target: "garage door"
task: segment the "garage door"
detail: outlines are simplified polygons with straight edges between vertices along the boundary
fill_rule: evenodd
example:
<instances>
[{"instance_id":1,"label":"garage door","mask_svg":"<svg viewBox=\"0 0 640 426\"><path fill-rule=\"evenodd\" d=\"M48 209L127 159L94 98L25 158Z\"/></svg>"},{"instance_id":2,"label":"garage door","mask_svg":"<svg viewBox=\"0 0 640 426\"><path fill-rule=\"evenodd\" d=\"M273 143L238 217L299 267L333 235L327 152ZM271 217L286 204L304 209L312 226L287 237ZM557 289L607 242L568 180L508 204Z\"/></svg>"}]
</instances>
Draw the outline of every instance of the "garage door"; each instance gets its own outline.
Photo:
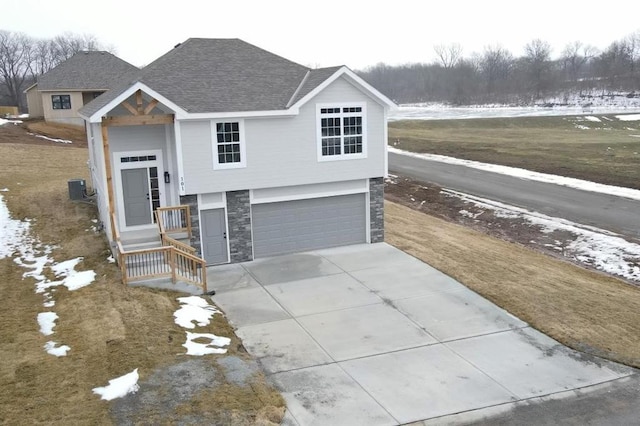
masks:
<instances>
[{"instance_id":1,"label":"garage door","mask_svg":"<svg viewBox=\"0 0 640 426\"><path fill-rule=\"evenodd\" d=\"M255 258L317 249L366 242L366 221L365 194L348 195L252 205L252 216L254 251Z\"/></svg>"}]
</instances>

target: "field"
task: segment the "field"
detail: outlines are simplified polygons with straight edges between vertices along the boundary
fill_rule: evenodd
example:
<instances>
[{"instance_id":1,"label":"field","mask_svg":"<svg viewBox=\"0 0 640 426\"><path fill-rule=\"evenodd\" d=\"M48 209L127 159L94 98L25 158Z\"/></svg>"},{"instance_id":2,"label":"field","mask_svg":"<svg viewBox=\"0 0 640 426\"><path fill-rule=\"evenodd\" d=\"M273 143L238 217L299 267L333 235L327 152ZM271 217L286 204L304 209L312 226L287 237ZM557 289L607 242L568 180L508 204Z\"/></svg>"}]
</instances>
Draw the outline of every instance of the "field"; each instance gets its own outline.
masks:
<instances>
[{"instance_id":1,"label":"field","mask_svg":"<svg viewBox=\"0 0 640 426\"><path fill-rule=\"evenodd\" d=\"M417 152L431 153L484 162L523 168L540 172L572 177L607 184L640 189L640 121L621 121L614 116L599 115L593 116L541 117L497 118L448 120L425 120L395 121L389 123L389 143L397 148Z\"/></svg>"},{"instance_id":2,"label":"field","mask_svg":"<svg viewBox=\"0 0 640 426\"><path fill-rule=\"evenodd\" d=\"M226 355L185 356L185 330L174 323L173 315L179 305L176 299L183 294L123 286L117 267L106 261L109 253L104 236L91 230L96 213L92 205L69 202L67 192L67 179L87 177L88 149L80 147L84 138L83 131L37 127L55 137L73 139L73 144L58 144L28 135L21 127L8 124L0 128L0 189L9 189L0 193L14 220L31 220L31 233L44 245L54 246L51 256L58 262L82 256L79 269L96 271L95 282L74 292L60 286L54 293L54 310L58 316L54 335L47 337L40 334L36 316L49 309L43 307L43 295L35 293L34 279L22 275L28 270L16 264L10 256L0 260L0 360L0 424L120 424L124 423L167 424L186 419L197 423L210 422L220 424L278 424L284 412L284 402L279 393L268 385L254 360L246 352L223 316L215 315L211 324L196 330L232 338ZM91 391L136 368L140 376L138 396L110 402L103 401ZM49 339L71 346L68 355L60 358L46 353L43 347ZM243 383L236 383L240 366L250 373ZM50 270L44 269L48 279L55 278Z\"/></svg>"}]
</instances>

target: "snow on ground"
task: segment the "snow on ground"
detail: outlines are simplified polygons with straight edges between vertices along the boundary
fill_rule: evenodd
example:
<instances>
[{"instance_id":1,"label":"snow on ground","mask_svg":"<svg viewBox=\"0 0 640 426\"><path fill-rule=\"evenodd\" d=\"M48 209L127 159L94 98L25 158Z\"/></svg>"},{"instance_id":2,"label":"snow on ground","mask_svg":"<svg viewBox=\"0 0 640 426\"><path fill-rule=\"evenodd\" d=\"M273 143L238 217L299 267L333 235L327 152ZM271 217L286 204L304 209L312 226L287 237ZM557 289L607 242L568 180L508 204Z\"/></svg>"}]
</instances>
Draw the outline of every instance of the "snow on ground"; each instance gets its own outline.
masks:
<instances>
[{"instance_id":1,"label":"snow on ground","mask_svg":"<svg viewBox=\"0 0 640 426\"><path fill-rule=\"evenodd\" d=\"M60 346L56 346L57 344L58 343L52 341L48 341L44 346L45 351L50 354L59 357L68 355L67 354L67 353L70 349L70 347L65 345Z\"/></svg>"},{"instance_id":2,"label":"snow on ground","mask_svg":"<svg viewBox=\"0 0 640 426\"><path fill-rule=\"evenodd\" d=\"M109 386L93 388L93 393L100 395L102 400L106 400L108 401L117 398L123 397L130 393L136 393L139 389L138 381L139 379L138 369L134 369L133 371L117 378L109 380Z\"/></svg>"},{"instance_id":3,"label":"snow on ground","mask_svg":"<svg viewBox=\"0 0 640 426\"><path fill-rule=\"evenodd\" d=\"M208 354L223 354L227 352L227 349L221 347L230 345L230 338L217 336L215 334L207 333L192 333L187 331L186 334L187 341L181 346L187 348L187 355L200 356ZM194 342L198 339L206 339L210 341L207 343Z\"/></svg>"},{"instance_id":4,"label":"snow on ground","mask_svg":"<svg viewBox=\"0 0 640 426\"><path fill-rule=\"evenodd\" d=\"M541 173L519 168L486 163L433 154L424 154L411 152L402 150L389 146L388 151L392 153L457 165L461 165L491 172L498 173L529 180L560 185L586 191L608 194L636 200L640 200L640 190L622 187L601 184L583 180L561 176Z\"/></svg>"},{"instance_id":5,"label":"snow on ground","mask_svg":"<svg viewBox=\"0 0 640 426\"><path fill-rule=\"evenodd\" d=\"M592 116L584 116L583 118L588 121L597 122L601 122L601 121L598 117Z\"/></svg>"},{"instance_id":6,"label":"snow on ground","mask_svg":"<svg viewBox=\"0 0 640 426\"><path fill-rule=\"evenodd\" d=\"M68 144L72 144L72 141L63 139L51 138L44 135L37 134L33 133L28 133L28 134L33 136L39 138L47 140L58 143Z\"/></svg>"},{"instance_id":7,"label":"snow on ground","mask_svg":"<svg viewBox=\"0 0 640 426\"><path fill-rule=\"evenodd\" d=\"M51 292L56 289L52 288L63 284L71 291L76 290L92 283L96 275L93 270L81 271L75 271L76 266L82 261L82 257L56 263L50 255L57 246L45 245L30 234L31 219L17 220L12 218L1 194L0 197L0 259L13 257L14 263L28 270L23 273L23 278L32 278L36 280L35 292L43 294L43 307L50 308L56 304ZM53 312L43 312L38 314L37 319L41 332L45 335L51 335L55 326L55 320L59 317ZM52 346L45 346L45 350L49 353L56 356L63 356L70 348L66 345L55 347L56 343L51 342ZM51 281L44 275L47 268L62 280Z\"/></svg>"},{"instance_id":8,"label":"snow on ground","mask_svg":"<svg viewBox=\"0 0 640 426\"><path fill-rule=\"evenodd\" d=\"M175 323L181 327L191 329L195 328L194 322L199 326L205 326L209 324L213 315L221 312L201 297L195 296L189 296L176 299L183 305L174 313ZM225 337L220 337L210 333L193 333L186 331L186 341L183 345L187 350L187 355L201 356L208 354L222 354L228 351L221 347L230 345L230 339ZM207 339L208 343L201 343L194 341L198 339Z\"/></svg>"},{"instance_id":9,"label":"snow on ground","mask_svg":"<svg viewBox=\"0 0 640 426\"><path fill-rule=\"evenodd\" d=\"M550 233L557 231L567 231L576 236L574 240L567 242L556 241L556 249L577 260L596 269L634 281L640 282L640 245L632 243L624 239L619 235L599 228L583 225L560 218L553 217L506 204L451 190L442 190L443 194L455 197L473 204L480 209L489 210L497 217L525 220L533 225L539 226L543 232Z\"/></svg>"},{"instance_id":10,"label":"snow on ground","mask_svg":"<svg viewBox=\"0 0 640 426\"><path fill-rule=\"evenodd\" d=\"M624 121L640 121L640 114L631 114L629 115L618 115L614 116L619 120Z\"/></svg>"},{"instance_id":11,"label":"snow on ground","mask_svg":"<svg viewBox=\"0 0 640 426\"><path fill-rule=\"evenodd\" d=\"M404 104L390 110L388 116L388 121L407 120L432 120L455 119L524 117L582 115L588 112L590 116L594 114L615 114L640 112L640 103L627 106L614 105L610 106L590 107L587 112L582 106L558 106L550 107L536 106L518 107L499 105L483 105L459 107L455 107L439 104ZM616 117L632 117L632 115L624 115Z\"/></svg>"},{"instance_id":12,"label":"snow on ground","mask_svg":"<svg viewBox=\"0 0 640 426\"><path fill-rule=\"evenodd\" d=\"M7 188L2 188L1 190L0 188L0 192L7 192L10 190Z\"/></svg>"},{"instance_id":13,"label":"snow on ground","mask_svg":"<svg viewBox=\"0 0 640 426\"><path fill-rule=\"evenodd\" d=\"M23 123L23 121L19 120L11 120L0 118L0 126L10 123L15 125Z\"/></svg>"},{"instance_id":14,"label":"snow on ground","mask_svg":"<svg viewBox=\"0 0 640 426\"><path fill-rule=\"evenodd\" d=\"M42 312L44 313L39 313L37 317L37 321L40 327L40 331L43 335L47 336L53 334L53 329L56 325L55 322L57 318L58 320L58 315L54 312Z\"/></svg>"},{"instance_id":15,"label":"snow on ground","mask_svg":"<svg viewBox=\"0 0 640 426\"><path fill-rule=\"evenodd\" d=\"M195 328L194 322L199 326L205 326L209 324L213 315L221 312L211 305L204 299L198 296L189 296L176 299L183 305L174 313L175 323L181 327L191 329Z\"/></svg>"}]
</instances>

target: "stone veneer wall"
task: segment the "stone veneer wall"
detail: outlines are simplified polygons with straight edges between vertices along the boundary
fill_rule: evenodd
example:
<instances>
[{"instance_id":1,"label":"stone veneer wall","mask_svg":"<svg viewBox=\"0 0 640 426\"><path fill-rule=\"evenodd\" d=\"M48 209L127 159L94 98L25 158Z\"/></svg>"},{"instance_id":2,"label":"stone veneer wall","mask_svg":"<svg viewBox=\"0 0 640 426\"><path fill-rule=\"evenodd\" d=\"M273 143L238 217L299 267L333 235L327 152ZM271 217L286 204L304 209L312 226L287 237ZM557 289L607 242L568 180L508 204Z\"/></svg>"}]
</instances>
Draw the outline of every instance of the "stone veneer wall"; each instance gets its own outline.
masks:
<instances>
[{"instance_id":1,"label":"stone veneer wall","mask_svg":"<svg viewBox=\"0 0 640 426\"><path fill-rule=\"evenodd\" d=\"M381 177L369 179L370 211L370 237L371 243L384 242L384 178Z\"/></svg>"},{"instance_id":2,"label":"stone veneer wall","mask_svg":"<svg viewBox=\"0 0 640 426\"><path fill-rule=\"evenodd\" d=\"M249 190L241 191L230 191L226 193L229 237L230 259L231 263L253 260L251 224L251 212Z\"/></svg>"},{"instance_id":3,"label":"stone veneer wall","mask_svg":"<svg viewBox=\"0 0 640 426\"><path fill-rule=\"evenodd\" d=\"M183 205L190 205L190 214L191 220L192 234L189 244L195 249L198 256L202 256L201 249L201 236L199 219L198 200L197 195L187 195L183 196L180 196L180 203Z\"/></svg>"}]
</instances>

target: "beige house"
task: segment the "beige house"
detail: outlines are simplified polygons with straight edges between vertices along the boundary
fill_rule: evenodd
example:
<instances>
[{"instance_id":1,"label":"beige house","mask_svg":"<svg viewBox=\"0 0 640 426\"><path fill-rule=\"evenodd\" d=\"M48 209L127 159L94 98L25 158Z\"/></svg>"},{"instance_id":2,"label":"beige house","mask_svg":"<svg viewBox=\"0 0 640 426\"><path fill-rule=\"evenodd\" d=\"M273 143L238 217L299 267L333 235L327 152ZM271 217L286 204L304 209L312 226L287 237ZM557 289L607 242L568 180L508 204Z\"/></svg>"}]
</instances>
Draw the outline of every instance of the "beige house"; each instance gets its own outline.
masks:
<instances>
[{"instance_id":1,"label":"beige house","mask_svg":"<svg viewBox=\"0 0 640 426\"><path fill-rule=\"evenodd\" d=\"M28 111L31 117L43 117L47 121L83 126L85 121L77 114L80 108L113 87L128 82L140 69L122 60L108 52L98 51L90 52L80 52L60 64L48 72L38 77L37 83L24 90L27 98Z\"/></svg>"}]
</instances>

